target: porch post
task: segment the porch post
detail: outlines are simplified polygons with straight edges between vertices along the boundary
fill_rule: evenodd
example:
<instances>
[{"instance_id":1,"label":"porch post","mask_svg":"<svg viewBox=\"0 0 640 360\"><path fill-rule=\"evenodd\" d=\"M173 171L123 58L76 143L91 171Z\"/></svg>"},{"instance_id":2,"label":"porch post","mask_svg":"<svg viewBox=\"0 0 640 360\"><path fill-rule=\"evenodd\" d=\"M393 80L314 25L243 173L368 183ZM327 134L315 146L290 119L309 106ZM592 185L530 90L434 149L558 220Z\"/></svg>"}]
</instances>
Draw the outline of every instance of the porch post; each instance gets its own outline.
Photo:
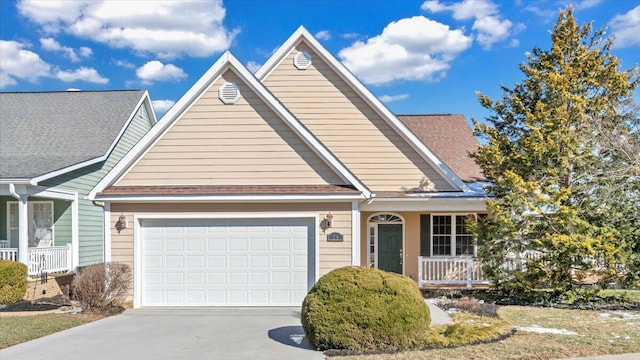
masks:
<instances>
[{"instance_id":1,"label":"porch post","mask_svg":"<svg viewBox=\"0 0 640 360\"><path fill-rule=\"evenodd\" d=\"M358 201L353 201L352 204L351 219L352 227L351 231L352 235L351 237L352 245L352 266L361 266L360 245L361 240L360 235L360 212L359 205Z\"/></svg>"},{"instance_id":2,"label":"porch post","mask_svg":"<svg viewBox=\"0 0 640 360\"><path fill-rule=\"evenodd\" d=\"M473 264L473 260L471 256L467 256L467 288L470 289L472 288L472 280L473 268L472 270Z\"/></svg>"},{"instance_id":3,"label":"porch post","mask_svg":"<svg viewBox=\"0 0 640 360\"><path fill-rule=\"evenodd\" d=\"M72 201L72 208L71 231L72 257L71 268L72 271L76 269L79 265L79 203L78 205L79 197L76 192L75 197Z\"/></svg>"},{"instance_id":4,"label":"porch post","mask_svg":"<svg viewBox=\"0 0 640 360\"><path fill-rule=\"evenodd\" d=\"M28 208L27 195L22 195L18 201L18 222L19 226L18 232L19 232L18 255L18 261L28 266L29 268L28 247L28 239L29 233L28 228Z\"/></svg>"}]
</instances>

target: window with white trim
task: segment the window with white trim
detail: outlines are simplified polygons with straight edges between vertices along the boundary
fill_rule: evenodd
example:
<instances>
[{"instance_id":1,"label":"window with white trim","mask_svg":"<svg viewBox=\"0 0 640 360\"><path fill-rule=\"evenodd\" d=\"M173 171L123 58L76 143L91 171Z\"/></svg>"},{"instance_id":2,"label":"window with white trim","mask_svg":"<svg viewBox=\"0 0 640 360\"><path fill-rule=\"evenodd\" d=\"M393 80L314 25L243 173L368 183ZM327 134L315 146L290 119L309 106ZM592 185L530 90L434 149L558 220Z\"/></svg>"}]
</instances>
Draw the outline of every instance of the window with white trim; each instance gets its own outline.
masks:
<instances>
[{"instance_id":1,"label":"window with white trim","mask_svg":"<svg viewBox=\"0 0 640 360\"><path fill-rule=\"evenodd\" d=\"M432 247L432 256L451 256L474 255L476 247L475 247L473 235L469 230L468 225L469 220L475 219L475 215L432 215L432 227L431 231L432 237L431 241Z\"/></svg>"},{"instance_id":2,"label":"window with white trim","mask_svg":"<svg viewBox=\"0 0 640 360\"><path fill-rule=\"evenodd\" d=\"M28 247L45 247L54 246L54 201L30 201L27 203L28 211ZM9 243L17 244L19 224L18 223L18 202L8 202L7 235Z\"/></svg>"}]
</instances>

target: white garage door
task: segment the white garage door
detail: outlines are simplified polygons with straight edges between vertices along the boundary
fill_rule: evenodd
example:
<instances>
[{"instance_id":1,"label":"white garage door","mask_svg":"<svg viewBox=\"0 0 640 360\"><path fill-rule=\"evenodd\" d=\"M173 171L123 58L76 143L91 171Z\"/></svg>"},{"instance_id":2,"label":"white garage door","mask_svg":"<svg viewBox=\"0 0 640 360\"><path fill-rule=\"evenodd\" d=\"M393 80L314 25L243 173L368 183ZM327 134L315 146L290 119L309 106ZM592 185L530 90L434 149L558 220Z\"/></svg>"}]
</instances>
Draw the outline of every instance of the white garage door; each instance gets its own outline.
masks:
<instances>
[{"instance_id":1,"label":"white garage door","mask_svg":"<svg viewBox=\"0 0 640 360\"><path fill-rule=\"evenodd\" d=\"M191 220L144 220L142 224L141 259L141 306L299 306L314 281L315 245L313 219Z\"/></svg>"}]
</instances>

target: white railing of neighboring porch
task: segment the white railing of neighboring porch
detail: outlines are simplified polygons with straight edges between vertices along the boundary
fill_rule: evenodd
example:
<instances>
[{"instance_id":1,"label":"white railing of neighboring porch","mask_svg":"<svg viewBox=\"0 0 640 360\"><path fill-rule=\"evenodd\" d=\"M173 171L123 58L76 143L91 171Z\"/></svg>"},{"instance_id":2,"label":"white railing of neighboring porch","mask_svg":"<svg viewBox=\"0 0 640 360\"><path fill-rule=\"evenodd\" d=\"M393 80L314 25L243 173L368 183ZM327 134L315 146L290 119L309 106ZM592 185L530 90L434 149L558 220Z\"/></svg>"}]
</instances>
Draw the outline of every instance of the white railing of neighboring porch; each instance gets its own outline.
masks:
<instances>
[{"instance_id":1,"label":"white railing of neighboring porch","mask_svg":"<svg viewBox=\"0 0 640 360\"><path fill-rule=\"evenodd\" d=\"M0 260L6 260L17 261L17 249L13 248L0 248Z\"/></svg>"},{"instance_id":2,"label":"white railing of neighboring porch","mask_svg":"<svg viewBox=\"0 0 640 360\"><path fill-rule=\"evenodd\" d=\"M72 249L70 244L65 246L59 246L36 248L28 248L28 275L36 275L42 272L59 272L72 270ZM0 248L0 259L15 261L18 261L18 249L14 248Z\"/></svg>"},{"instance_id":3,"label":"white railing of neighboring porch","mask_svg":"<svg viewBox=\"0 0 640 360\"><path fill-rule=\"evenodd\" d=\"M482 263L471 256L449 257L423 257L419 257L418 278L418 283L420 287L426 284L458 284L465 285L469 288L475 284L489 284L490 282L484 275L482 268Z\"/></svg>"},{"instance_id":4,"label":"white railing of neighboring porch","mask_svg":"<svg viewBox=\"0 0 640 360\"><path fill-rule=\"evenodd\" d=\"M71 270L72 254L71 245L64 246L59 246L36 248L28 248L29 268L29 275L35 275L44 272L58 272Z\"/></svg>"}]
</instances>

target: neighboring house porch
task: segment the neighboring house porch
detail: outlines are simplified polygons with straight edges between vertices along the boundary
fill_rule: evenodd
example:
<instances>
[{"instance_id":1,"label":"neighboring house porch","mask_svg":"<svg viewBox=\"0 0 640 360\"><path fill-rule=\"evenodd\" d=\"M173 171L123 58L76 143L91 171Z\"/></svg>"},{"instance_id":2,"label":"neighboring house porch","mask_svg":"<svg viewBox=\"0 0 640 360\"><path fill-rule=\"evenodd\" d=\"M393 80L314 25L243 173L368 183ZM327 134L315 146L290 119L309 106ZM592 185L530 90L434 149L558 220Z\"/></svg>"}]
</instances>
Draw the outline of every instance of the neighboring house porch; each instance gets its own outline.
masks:
<instances>
[{"instance_id":1,"label":"neighboring house porch","mask_svg":"<svg viewBox=\"0 0 640 360\"><path fill-rule=\"evenodd\" d=\"M73 270L78 263L78 194L72 191L19 184L0 184L0 206L4 215L0 221L0 253L0 259L18 261L27 265L29 275L35 275L44 272L64 272Z\"/></svg>"},{"instance_id":2,"label":"neighboring house porch","mask_svg":"<svg viewBox=\"0 0 640 360\"><path fill-rule=\"evenodd\" d=\"M140 90L115 90L106 91L0 92L0 205L0 258L21 262L27 265L30 275L46 272L62 272L104 261L104 204L87 199L87 195L96 184L156 122L148 94Z\"/></svg>"}]
</instances>

